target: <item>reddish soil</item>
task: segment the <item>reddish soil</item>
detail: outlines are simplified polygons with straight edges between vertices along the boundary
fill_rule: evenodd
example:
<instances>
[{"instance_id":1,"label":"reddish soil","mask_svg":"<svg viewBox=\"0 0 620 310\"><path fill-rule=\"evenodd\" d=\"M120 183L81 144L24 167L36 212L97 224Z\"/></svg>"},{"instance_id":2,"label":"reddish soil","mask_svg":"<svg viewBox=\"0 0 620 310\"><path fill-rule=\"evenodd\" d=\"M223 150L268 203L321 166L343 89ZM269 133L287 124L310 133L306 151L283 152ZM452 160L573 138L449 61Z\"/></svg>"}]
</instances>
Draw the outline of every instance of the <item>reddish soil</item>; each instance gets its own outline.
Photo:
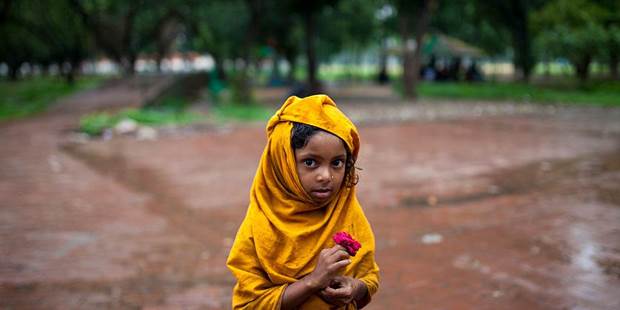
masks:
<instances>
[{"instance_id":1,"label":"reddish soil","mask_svg":"<svg viewBox=\"0 0 620 310\"><path fill-rule=\"evenodd\" d=\"M368 309L620 309L620 116L619 110L584 108L473 116L434 120L363 118L380 110L381 95L368 102L344 90L336 99L348 113L357 115L362 138L359 166L363 168L358 190L360 200L373 227L377 241L377 259L381 269L381 288ZM248 203L248 192L265 140L263 124L208 129L190 134L166 135L152 142L126 137L83 143L72 143L66 138L83 112L140 104L148 87L120 84L63 99L54 110L37 118L0 124L0 202L0 308L74 309L79 308L228 309L234 280L224 265L228 251ZM449 103L419 103L428 112ZM399 105L391 96L385 104L388 109Z\"/></svg>"}]
</instances>

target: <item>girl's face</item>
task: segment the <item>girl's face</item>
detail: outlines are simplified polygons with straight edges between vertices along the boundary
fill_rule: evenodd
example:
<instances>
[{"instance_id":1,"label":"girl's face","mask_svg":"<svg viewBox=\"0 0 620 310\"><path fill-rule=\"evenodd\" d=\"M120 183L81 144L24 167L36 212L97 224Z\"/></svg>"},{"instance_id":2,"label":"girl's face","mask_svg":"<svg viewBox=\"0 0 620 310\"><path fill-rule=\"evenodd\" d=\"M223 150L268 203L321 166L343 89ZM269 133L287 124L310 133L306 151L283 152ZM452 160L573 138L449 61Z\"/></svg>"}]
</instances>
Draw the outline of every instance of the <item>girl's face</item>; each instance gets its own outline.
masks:
<instances>
[{"instance_id":1,"label":"girl's face","mask_svg":"<svg viewBox=\"0 0 620 310\"><path fill-rule=\"evenodd\" d=\"M345 176L346 149L342 140L334 135L323 131L318 131L310 137L305 147L299 149L295 149L295 156L298 175L304 190L308 193L317 204L321 206L326 205L338 192Z\"/></svg>"}]
</instances>

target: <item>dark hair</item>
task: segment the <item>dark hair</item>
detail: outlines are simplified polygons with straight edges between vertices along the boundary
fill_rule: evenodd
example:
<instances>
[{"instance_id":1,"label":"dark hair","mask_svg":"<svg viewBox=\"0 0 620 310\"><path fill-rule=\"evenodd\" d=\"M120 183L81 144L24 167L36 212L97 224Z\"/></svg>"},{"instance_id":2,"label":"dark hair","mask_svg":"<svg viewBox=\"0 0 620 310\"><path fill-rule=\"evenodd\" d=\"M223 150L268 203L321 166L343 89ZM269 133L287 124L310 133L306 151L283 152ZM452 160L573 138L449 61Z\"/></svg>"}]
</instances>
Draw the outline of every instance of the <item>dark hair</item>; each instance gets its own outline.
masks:
<instances>
[{"instance_id":1,"label":"dark hair","mask_svg":"<svg viewBox=\"0 0 620 310\"><path fill-rule=\"evenodd\" d=\"M328 132L320 128L310 125L302 123L293 122L293 127L291 131L291 145L293 150L302 148L306 146L310 138L319 131ZM342 142L345 147L346 152L345 171L345 184L347 187L351 187L357 184L359 180L359 176L356 172L355 161L346 143Z\"/></svg>"}]
</instances>

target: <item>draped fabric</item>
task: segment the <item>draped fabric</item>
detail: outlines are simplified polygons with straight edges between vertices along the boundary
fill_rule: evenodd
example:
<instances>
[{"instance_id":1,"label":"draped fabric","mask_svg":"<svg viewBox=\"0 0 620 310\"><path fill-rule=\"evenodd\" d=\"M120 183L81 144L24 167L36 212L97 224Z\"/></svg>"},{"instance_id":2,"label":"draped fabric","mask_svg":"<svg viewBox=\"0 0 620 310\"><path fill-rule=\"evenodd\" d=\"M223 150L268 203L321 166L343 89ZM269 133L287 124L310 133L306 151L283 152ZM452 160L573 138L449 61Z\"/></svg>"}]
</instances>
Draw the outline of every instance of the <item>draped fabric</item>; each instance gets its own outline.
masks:
<instances>
[{"instance_id":1,"label":"draped fabric","mask_svg":"<svg viewBox=\"0 0 620 310\"><path fill-rule=\"evenodd\" d=\"M362 247L342 274L359 279L365 283L371 296L378 290L379 270L375 260L375 245L373 233L356 197L355 186L348 187L344 184L331 202L323 207L313 204L311 198L304 190L297 174L295 158L291 143L292 122L304 123L320 128L337 136L343 140L354 158L358 155L360 145L358 131L351 121L339 110L331 98L325 95L317 95L304 98L289 97L267 124L268 141L261 158L251 189L249 206L245 217L238 231L226 264L238 281L233 291L233 309L278 309L281 297L288 284L295 282L313 271L318 260L318 255L322 249L335 246L331 237L337 232L346 231L361 243ZM317 296L313 296L300 307L306 309L329 309L329 305ZM346 308L354 308L353 304Z\"/></svg>"}]
</instances>

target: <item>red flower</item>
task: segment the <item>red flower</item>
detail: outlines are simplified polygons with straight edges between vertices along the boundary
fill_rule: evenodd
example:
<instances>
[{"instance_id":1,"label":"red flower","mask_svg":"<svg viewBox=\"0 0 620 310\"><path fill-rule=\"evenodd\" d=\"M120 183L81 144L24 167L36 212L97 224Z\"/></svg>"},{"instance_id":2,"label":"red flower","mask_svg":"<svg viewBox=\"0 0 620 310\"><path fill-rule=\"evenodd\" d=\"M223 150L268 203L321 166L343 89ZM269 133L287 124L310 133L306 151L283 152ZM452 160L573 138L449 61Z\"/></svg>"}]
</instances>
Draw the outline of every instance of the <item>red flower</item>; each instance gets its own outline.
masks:
<instances>
[{"instance_id":1,"label":"red flower","mask_svg":"<svg viewBox=\"0 0 620 310\"><path fill-rule=\"evenodd\" d=\"M357 241L349 234L348 233L343 231L344 232L337 232L333 237L334 242L339 245L345 248L349 255L354 256L361 247L361 244Z\"/></svg>"}]
</instances>

